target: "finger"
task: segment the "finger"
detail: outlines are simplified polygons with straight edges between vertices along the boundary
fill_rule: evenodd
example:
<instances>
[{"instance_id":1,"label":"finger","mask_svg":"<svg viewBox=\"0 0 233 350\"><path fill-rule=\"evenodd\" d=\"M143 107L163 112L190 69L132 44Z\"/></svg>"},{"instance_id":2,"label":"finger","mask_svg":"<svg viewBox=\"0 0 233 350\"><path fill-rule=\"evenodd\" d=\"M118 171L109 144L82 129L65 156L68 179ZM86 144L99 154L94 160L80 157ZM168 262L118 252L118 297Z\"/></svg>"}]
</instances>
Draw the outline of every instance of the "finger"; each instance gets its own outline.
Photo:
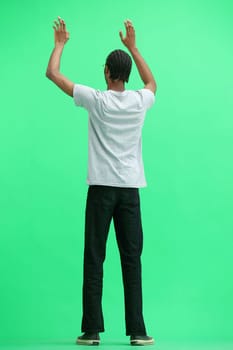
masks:
<instances>
[{"instance_id":1,"label":"finger","mask_svg":"<svg viewBox=\"0 0 233 350\"><path fill-rule=\"evenodd\" d=\"M65 22L59 15L58 18L60 25L62 31L66 31L66 27Z\"/></svg>"},{"instance_id":2,"label":"finger","mask_svg":"<svg viewBox=\"0 0 233 350\"><path fill-rule=\"evenodd\" d=\"M59 24L55 19L54 22L56 29L57 31L59 28Z\"/></svg>"},{"instance_id":3,"label":"finger","mask_svg":"<svg viewBox=\"0 0 233 350\"><path fill-rule=\"evenodd\" d=\"M62 31L63 29L63 22L62 24L63 21L60 16L58 16L59 26L59 30Z\"/></svg>"},{"instance_id":4,"label":"finger","mask_svg":"<svg viewBox=\"0 0 233 350\"><path fill-rule=\"evenodd\" d=\"M133 24L131 20L128 19L126 22L127 23L127 27L128 29L132 29L133 28Z\"/></svg>"},{"instance_id":5,"label":"finger","mask_svg":"<svg viewBox=\"0 0 233 350\"><path fill-rule=\"evenodd\" d=\"M60 17L59 21L60 25L60 30L62 30L63 32L64 28L64 22Z\"/></svg>"},{"instance_id":6,"label":"finger","mask_svg":"<svg viewBox=\"0 0 233 350\"><path fill-rule=\"evenodd\" d=\"M124 41L124 39L122 31L120 31L119 34L122 41Z\"/></svg>"},{"instance_id":7,"label":"finger","mask_svg":"<svg viewBox=\"0 0 233 350\"><path fill-rule=\"evenodd\" d=\"M64 31L66 31L66 25L64 21L65 20L61 20L61 24L63 32Z\"/></svg>"},{"instance_id":8,"label":"finger","mask_svg":"<svg viewBox=\"0 0 233 350\"><path fill-rule=\"evenodd\" d=\"M126 23L126 28L127 32L130 30L131 26L129 22L127 20Z\"/></svg>"},{"instance_id":9,"label":"finger","mask_svg":"<svg viewBox=\"0 0 233 350\"><path fill-rule=\"evenodd\" d=\"M131 25L130 25L128 30L129 30L130 33L133 33L134 31L134 27Z\"/></svg>"}]
</instances>

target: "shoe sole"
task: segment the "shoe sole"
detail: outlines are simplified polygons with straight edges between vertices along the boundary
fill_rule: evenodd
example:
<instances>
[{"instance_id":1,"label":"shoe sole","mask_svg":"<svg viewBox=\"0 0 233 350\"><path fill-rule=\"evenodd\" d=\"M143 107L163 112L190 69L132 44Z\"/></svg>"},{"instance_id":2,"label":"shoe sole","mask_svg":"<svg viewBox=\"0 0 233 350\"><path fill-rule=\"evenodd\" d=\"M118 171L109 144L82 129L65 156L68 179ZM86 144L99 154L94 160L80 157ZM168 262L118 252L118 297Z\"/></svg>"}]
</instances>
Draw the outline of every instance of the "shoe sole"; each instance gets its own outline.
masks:
<instances>
[{"instance_id":1,"label":"shoe sole","mask_svg":"<svg viewBox=\"0 0 233 350\"><path fill-rule=\"evenodd\" d=\"M100 340L81 340L77 339L76 342L76 344L81 345L90 345L88 346L92 345L97 346L100 344Z\"/></svg>"},{"instance_id":2,"label":"shoe sole","mask_svg":"<svg viewBox=\"0 0 233 350\"><path fill-rule=\"evenodd\" d=\"M146 341L145 340L141 340L137 339L139 340L133 340L130 342L132 346L141 346L148 345L152 345L154 344L154 340L150 340Z\"/></svg>"}]
</instances>

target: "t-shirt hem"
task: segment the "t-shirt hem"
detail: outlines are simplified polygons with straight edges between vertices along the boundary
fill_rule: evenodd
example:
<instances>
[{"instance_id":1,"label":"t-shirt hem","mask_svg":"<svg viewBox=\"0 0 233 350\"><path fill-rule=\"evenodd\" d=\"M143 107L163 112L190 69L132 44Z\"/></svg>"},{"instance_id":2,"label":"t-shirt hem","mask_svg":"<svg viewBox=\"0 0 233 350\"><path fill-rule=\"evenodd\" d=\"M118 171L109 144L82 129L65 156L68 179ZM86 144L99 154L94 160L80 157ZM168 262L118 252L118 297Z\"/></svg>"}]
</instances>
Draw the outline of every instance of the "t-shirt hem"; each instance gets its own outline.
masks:
<instances>
[{"instance_id":1,"label":"t-shirt hem","mask_svg":"<svg viewBox=\"0 0 233 350\"><path fill-rule=\"evenodd\" d=\"M136 184L120 183L113 183L103 182L105 183L98 181L93 181L87 180L87 184L91 186L91 185L102 186L117 187L134 188L142 188L147 187L147 183Z\"/></svg>"}]
</instances>

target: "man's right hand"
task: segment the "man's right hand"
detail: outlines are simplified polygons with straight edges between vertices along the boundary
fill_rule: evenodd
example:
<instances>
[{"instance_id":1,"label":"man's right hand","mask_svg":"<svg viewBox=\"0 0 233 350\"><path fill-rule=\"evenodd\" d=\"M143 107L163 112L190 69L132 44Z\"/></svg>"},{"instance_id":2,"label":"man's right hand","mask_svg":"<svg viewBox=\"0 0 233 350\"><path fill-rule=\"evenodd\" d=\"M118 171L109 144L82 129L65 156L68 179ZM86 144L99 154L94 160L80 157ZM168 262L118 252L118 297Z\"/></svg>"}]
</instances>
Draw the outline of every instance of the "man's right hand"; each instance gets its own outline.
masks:
<instances>
[{"instance_id":1,"label":"man's right hand","mask_svg":"<svg viewBox=\"0 0 233 350\"><path fill-rule=\"evenodd\" d=\"M135 31L132 23L129 19L124 22L126 30L126 35L124 38L122 31L119 32L122 43L125 45L131 54L137 67L139 73L141 78L144 83L144 88L151 90L154 94L155 94L157 86L155 80L151 71L147 64L136 47L135 36Z\"/></svg>"},{"instance_id":2,"label":"man's right hand","mask_svg":"<svg viewBox=\"0 0 233 350\"><path fill-rule=\"evenodd\" d=\"M130 20L127 20L124 22L126 30L126 35L124 38L122 31L119 32L120 37L122 42L128 49L130 51L136 47L135 36L135 31L132 22Z\"/></svg>"}]
</instances>

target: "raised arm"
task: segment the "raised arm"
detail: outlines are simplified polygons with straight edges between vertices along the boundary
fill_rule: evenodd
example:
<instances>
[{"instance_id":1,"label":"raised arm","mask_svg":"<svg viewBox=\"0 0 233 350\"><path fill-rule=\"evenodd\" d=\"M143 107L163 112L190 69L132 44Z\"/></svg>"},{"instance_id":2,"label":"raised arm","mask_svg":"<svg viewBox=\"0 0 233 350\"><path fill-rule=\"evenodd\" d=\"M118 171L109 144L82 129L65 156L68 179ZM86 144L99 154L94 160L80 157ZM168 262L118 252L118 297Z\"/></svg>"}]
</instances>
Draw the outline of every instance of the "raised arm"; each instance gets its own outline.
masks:
<instances>
[{"instance_id":1,"label":"raised arm","mask_svg":"<svg viewBox=\"0 0 233 350\"><path fill-rule=\"evenodd\" d=\"M151 71L149 67L141 55L139 51L136 46L135 33L135 31L132 23L129 19L124 22L126 30L126 35L124 38L122 31L120 31L120 37L122 42L127 48L131 54L137 67L139 73L142 80L145 85L144 88L151 90L154 94L156 92L157 86L155 80Z\"/></svg>"},{"instance_id":2,"label":"raised arm","mask_svg":"<svg viewBox=\"0 0 233 350\"><path fill-rule=\"evenodd\" d=\"M60 61L63 50L66 43L69 39L69 34L66 30L66 26L64 20L63 20L59 17L58 16L58 20L53 22L55 23L54 27L54 34L55 46L50 57L46 73L46 76L51 80L61 89L67 94L72 97L73 97L73 91L74 83L72 82L63 75L60 72Z\"/></svg>"}]
</instances>

